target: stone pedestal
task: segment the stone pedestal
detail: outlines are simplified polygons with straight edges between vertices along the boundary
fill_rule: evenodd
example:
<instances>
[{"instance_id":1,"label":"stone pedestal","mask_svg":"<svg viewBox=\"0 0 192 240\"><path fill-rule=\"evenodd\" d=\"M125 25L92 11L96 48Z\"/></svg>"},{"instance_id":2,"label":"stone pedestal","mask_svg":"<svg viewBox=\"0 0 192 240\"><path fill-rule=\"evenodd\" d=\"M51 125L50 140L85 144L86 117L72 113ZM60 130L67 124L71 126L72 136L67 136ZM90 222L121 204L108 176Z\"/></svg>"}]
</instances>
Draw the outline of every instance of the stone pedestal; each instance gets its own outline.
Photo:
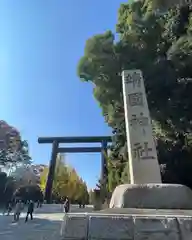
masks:
<instances>
[{"instance_id":1,"label":"stone pedestal","mask_svg":"<svg viewBox=\"0 0 192 240\"><path fill-rule=\"evenodd\" d=\"M182 185L174 184L124 184L116 187L111 198L110 204L110 208L134 208L155 209L192 209L192 191L187 187Z\"/></svg>"},{"instance_id":2,"label":"stone pedestal","mask_svg":"<svg viewBox=\"0 0 192 240\"><path fill-rule=\"evenodd\" d=\"M119 186L115 189L110 202L110 208L90 213L70 213L65 215L64 220L65 223L62 230L62 239L65 240L121 240L188 240L192 240L192 191L188 188L182 185L170 184L125 184Z\"/></svg>"},{"instance_id":3,"label":"stone pedestal","mask_svg":"<svg viewBox=\"0 0 192 240\"><path fill-rule=\"evenodd\" d=\"M192 240L192 211L162 210L124 209L109 209L94 213L82 214L77 214L69 213L65 218L66 223L64 226L63 233L60 239L67 240L134 240Z\"/></svg>"}]
</instances>

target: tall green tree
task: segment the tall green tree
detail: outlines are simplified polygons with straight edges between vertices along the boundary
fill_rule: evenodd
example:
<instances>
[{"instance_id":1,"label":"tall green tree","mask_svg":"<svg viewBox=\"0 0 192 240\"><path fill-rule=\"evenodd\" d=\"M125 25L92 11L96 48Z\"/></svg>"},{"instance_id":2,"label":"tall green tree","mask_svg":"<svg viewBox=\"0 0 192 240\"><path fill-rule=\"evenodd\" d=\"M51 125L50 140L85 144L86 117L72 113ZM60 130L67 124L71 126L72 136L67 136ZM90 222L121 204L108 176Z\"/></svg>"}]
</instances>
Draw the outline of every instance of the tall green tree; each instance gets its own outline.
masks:
<instances>
[{"instance_id":1,"label":"tall green tree","mask_svg":"<svg viewBox=\"0 0 192 240\"><path fill-rule=\"evenodd\" d=\"M181 183L192 187L192 179L191 175L192 169L192 151L190 146L186 145L186 135L191 134L192 128L192 101L190 96L192 88L192 70L191 66L192 60L192 31L192 21L191 6L186 3L181 6L177 5L172 5L170 9L165 8L164 11L157 11L157 7L154 7L154 1L148 0L122 4L119 9L116 30L120 40L115 41L114 34L110 31L94 36L86 41L84 55L80 60L78 66L78 75L84 81L92 81L94 88L94 95L102 109L106 122L112 127L114 136L114 143L112 147L111 161L116 160L122 163L115 167L121 179L125 170L125 161L127 161L127 154L121 154L126 147L125 124L123 102L122 85L121 72L126 69L141 69L144 75L147 97L153 125L154 134L157 141L158 156L161 167L163 181L168 182ZM118 185L119 179L116 182Z\"/></svg>"},{"instance_id":2,"label":"tall green tree","mask_svg":"<svg viewBox=\"0 0 192 240\"><path fill-rule=\"evenodd\" d=\"M5 172L0 172L0 197L1 195L0 200L0 205L4 205L8 201L12 200L13 194L16 188L15 182L13 178L8 176L7 175Z\"/></svg>"},{"instance_id":3,"label":"tall green tree","mask_svg":"<svg viewBox=\"0 0 192 240\"><path fill-rule=\"evenodd\" d=\"M39 186L37 185L30 185L26 184L26 185L20 187L16 189L13 195L14 198L19 198L23 200L21 201L27 202L29 200L37 201L41 201L42 203L43 199L43 194Z\"/></svg>"},{"instance_id":4,"label":"tall green tree","mask_svg":"<svg viewBox=\"0 0 192 240\"><path fill-rule=\"evenodd\" d=\"M83 202L88 203L88 198L89 198L86 184L78 175L75 170L68 165L66 164L64 155L59 154L57 155L55 172L53 186L53 198L58 201L62 201L66 196L68 196L72 202ZM43 192L45 191L46 184L49 168L47 167L48 168L44 168L44 170L41 174L40 181L40 187Z\"/></svg>"},{"instance_id":5,"label":"tall green tree","mask_svg":"<svg viewBox=\"0 0 192 240\"><path fill-rule=\"evenodd\" d=\"M27 141L25 140L21 140L18 144L18 148L13 150L11 147L9 147L5 149L1 149L0 152L0 165L2 165L5 167L14 167L18 165L24 164L26 165L31 163L31 158L29 154L29 146Z\"/></svg>"}]
</instances>

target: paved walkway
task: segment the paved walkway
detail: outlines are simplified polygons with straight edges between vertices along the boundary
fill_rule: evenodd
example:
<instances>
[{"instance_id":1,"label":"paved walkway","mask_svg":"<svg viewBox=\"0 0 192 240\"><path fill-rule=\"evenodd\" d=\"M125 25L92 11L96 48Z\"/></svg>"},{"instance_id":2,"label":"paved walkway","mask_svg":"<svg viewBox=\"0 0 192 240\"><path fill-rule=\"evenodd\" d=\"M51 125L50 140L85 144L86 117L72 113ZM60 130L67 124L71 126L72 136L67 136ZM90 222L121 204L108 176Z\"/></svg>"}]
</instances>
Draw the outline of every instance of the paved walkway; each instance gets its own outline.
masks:
<instances>
[{"instance_id":1,"label":"paved walkway","mask_svg":"<svg viewBox=\"0 0 192 240\"><path fill-rule=\"evenodd\" d=\"M29 219L27 223L24 222L25 218L25 213L21 213L21 218L18 223L13 223L13 216L6 216L0 215L0 240L60 240L60 231L63 215L61 211L61 206L54 204L52 205L45 205L40 209L35 209L34 220L32 221ZM85 209L78 209L77 206L72 206L71 211L74 212L86 212L92 211L92 206Z\"/></svg>"}]
</instances>

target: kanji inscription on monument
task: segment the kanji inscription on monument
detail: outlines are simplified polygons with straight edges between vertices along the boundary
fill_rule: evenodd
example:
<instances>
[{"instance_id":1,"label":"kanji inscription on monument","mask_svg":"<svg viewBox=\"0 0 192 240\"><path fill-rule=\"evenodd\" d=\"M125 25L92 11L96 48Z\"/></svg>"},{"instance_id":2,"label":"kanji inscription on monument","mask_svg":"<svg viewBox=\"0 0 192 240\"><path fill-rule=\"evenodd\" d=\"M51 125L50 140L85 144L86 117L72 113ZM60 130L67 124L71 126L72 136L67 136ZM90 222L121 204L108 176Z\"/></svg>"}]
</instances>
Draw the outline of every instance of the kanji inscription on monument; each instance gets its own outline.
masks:
<instances>
[{"instance_id":1,"label":"kanji inscription on monument","mask_svg":"<svg viewBox=\"0 0 192 240\"><path fill-rule=\"evenodd\" d=\"M143 95L140 91L139 93L133 93L128 95L129 101L129 105L132 106L143 106Z\"/></svg>"},{"instance_id":2,"label":"kanji inscription on monument","mask_svg":"<svg viewBox=\"0 0 192 240\"><path fill-rule=\"evenodd\" d=\"M149 121L148 117L144 116L142 111L140 114L141 115L132 114L131 119L129 121L130 126L134 128L135 129L139 127L141 127L141 131L143 134L144 135L146 134L145 127L149 125Z\"/></svg>"},{"instance_id":3,"label":"kanji inscription on monument","mask_svg":"<svg viewBox=\"0 0 192 240\"><path fill-rule=\"evenodd\" d=\"M141 77L140 73L134 72L132 73L134 74L127 74L125 77L125 83L128 84L132 84L133 86L134 89L137 85L137 87L141 87Z\"/></svg>"},{"instance_id":4,"label":"kanji inscription on monument","mask_svg":"<svg viewBox=\"0 0 192 240\"><path fill-rule=\"evenodd\" d=\"M149 125L149 121L148 117L144 116L142 115L144 115L142 111L139 115L133 114L132 114L130 122L130 125L134 127L138 127L139 125L144 127Z\"/></svg>"},{"instance_id":5,"label":"kanji inscription on monument","mask_svg":"<svg viewBox=\"0 0 192 240\"><path fill-rule=\"evenodd\" d=\"M135 143L134 146L133 150L134 154L134 159L141 160L154 159L156 158L152 155L150 155L153 149L151 148L149 148L148 143L149 142L144 142L143 146L141 143Z\"/></svg>"},{"instance_id":6,"label":"kanji inscription on monument","mask_svg":"<svg viewBox=\"0 0 192 240\"><path fill-rule=\"evenodd\" d=\"M161 183L161 179L160 170L158 162L156 148L155 143L153 138L151 120L149 112L142 73L140 70L125 70L122 74L124 103L125 115L126 130L128 151L129 159L129 167L131 183L141 184L144 183Z\"/></svg>"}]
</instances>

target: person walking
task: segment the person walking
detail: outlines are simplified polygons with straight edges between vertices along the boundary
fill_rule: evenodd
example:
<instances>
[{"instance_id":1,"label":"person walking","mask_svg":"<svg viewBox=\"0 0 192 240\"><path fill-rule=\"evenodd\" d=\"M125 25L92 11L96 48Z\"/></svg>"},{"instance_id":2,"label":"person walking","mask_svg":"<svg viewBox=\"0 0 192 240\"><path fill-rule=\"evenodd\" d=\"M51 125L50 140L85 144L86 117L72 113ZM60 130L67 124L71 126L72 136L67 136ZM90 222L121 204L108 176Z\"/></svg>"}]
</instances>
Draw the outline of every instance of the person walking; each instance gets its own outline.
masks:
<instances>
[{"instance_id":1,"label":"person walking","mask_svg":"<svg viewBox=\"0 0 192 240\"><path fill-rule=\"evenodd\" d=\"M37 208L41 207L40 206L40 201L38 199L37 204Z\"/></svg>"},{"instance_id":2,"label":"person walking","mask_svg":"<svg viewBox=\"0 0 192 240\"><path fill-rule=\"evenodd\" d=\"M21 213L22 207L22 203L20 199L16 204L15 208L14 217L14 221L19 221L19 218Z\"/></svg>"},{"instance_id":3,"label":"person walking","mask_svg":"<svg viewBox=\"0 0 192 240\"><path fill-rule=\"evenodd\" d=\"M64 212L67 213L68 213L70 209L70 204L69 199L67 196L63 205Z\"/></svg>"},{"instance_id":4,"label":"person walking","mask_svg":"<svg viewBox=\"0 0 192 240\"><path fill-rule=\"evenodd\" d=\"M25 222L29 221L28 220L28 219L29 214L32 221L33 219L33 215L34 207L34 203L31 199L28 205L28 208L26 217Z\"/></svg>"},{"instance_id":5,"label":"person walking","mask_svg":"<svg viewBox=\"0 0 192 240\"><path fill-rule=\"evenodd\" d=\"M12 210L12 204L13 203L9 202L7 210L7 216L9 216Z\"/></svg>"},{"instance_id":6,"label":"person walking","mask_svg":"<svg viewBox=\"0 0 192 240\"><path fill-rule=\"evenodd\" d=\"M12 203L11 202L7 202L3 213L4 216L6 212L7 214L8 217L10 213L11 213L12 209Z\"/></svg>"}]
</instances>

